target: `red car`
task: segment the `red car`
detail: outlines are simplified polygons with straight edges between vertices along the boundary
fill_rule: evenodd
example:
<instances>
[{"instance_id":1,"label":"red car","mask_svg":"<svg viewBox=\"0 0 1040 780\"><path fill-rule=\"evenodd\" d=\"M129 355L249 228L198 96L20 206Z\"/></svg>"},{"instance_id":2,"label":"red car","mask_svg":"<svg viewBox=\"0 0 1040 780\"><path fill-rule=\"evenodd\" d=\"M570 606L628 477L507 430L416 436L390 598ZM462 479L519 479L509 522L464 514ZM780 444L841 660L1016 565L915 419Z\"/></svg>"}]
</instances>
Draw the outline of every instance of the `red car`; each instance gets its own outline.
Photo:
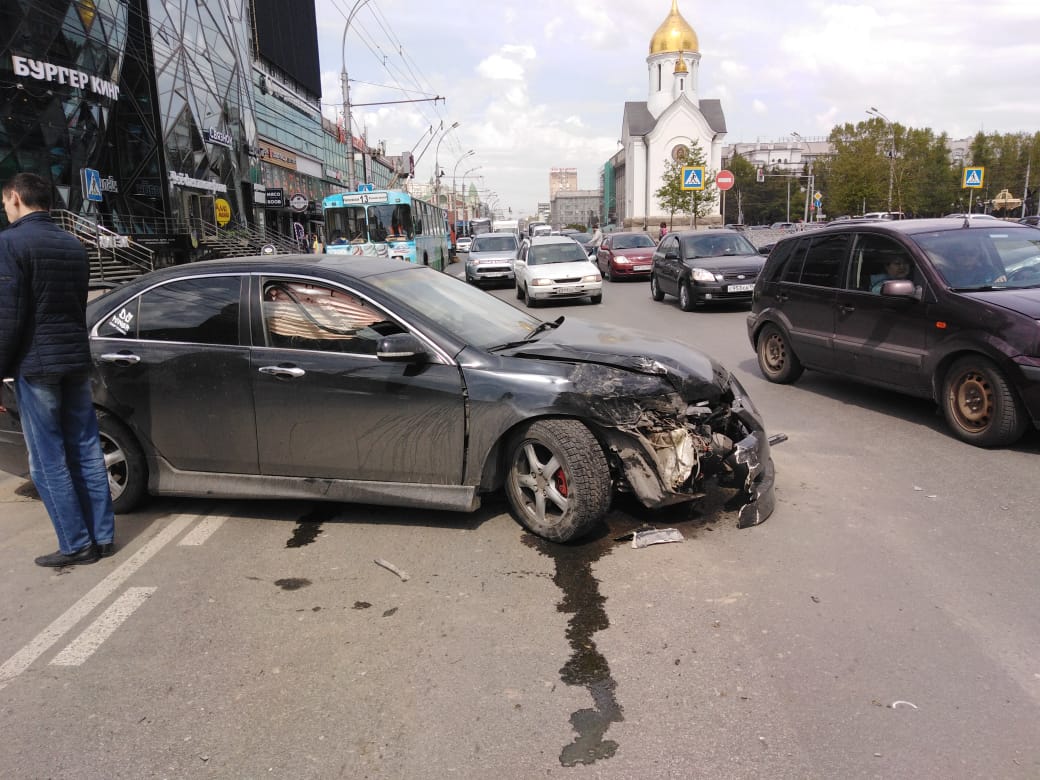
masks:
<instances>
[{"instance_id":1,"label":"red car","mask_svg":"<svg viewBox=\"0 0 1040 780\"><path fill-rule=\"evenodd\" d=\"M605 280L612 281L633 278L649 278L652 266L652 258L656 244L649 234L641 232L614 232L605 235L597 250L596 262Z\"/></svg>"}]
</instances>

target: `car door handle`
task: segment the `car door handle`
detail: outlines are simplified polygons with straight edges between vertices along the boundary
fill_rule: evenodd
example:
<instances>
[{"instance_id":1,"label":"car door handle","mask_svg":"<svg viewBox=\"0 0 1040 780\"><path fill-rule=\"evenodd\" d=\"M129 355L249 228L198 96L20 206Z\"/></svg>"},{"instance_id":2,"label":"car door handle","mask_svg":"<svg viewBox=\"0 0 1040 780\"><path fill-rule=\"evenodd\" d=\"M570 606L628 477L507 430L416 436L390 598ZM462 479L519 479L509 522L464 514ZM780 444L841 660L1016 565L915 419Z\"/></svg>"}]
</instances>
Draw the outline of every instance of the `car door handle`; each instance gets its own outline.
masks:
<instances>
[{"instance_id":1,"label":"car door handle","mask_svg":"<svg viewBox=\"0 0 1040 780\"><path fill-rule=\"evenodd\" d=\"M856 310L855 306L847 304L839 304L838 307L842 314L848 314L853 312Z\"/></svg>"},{"instance_id":2,"label":"car door handle","mask_svg":"<svg viewBox=\"0 0 1040 780\"><path fill-rule=\"evenodd\" d=\"M139 363L141 358L133 353L108 353L100 355L99 360L106 363L114 363L122 365L133 365Z\"/></svg>"},{"instance_id":3,"label":"car door handle","mask_svg":"<svg viewBox=\"0 0 1040 780\"><path fill-rule=\"evenodd\" d=\"M786 302L790 296L784 293L777 293L776 298L777 302L780 303Z\"/></svg>"},{"instance_id":4,"label":"car door handle","mask_svg":"<svg viewBox=\"0 0 1040 780\"><path fill-rule=\"evenodd\" d=\"M265 366L258 369L260 373L275 376L279 378L298 378L304 376L306 372L301 368L289 366Z\"/></svg>"}]
</instances>

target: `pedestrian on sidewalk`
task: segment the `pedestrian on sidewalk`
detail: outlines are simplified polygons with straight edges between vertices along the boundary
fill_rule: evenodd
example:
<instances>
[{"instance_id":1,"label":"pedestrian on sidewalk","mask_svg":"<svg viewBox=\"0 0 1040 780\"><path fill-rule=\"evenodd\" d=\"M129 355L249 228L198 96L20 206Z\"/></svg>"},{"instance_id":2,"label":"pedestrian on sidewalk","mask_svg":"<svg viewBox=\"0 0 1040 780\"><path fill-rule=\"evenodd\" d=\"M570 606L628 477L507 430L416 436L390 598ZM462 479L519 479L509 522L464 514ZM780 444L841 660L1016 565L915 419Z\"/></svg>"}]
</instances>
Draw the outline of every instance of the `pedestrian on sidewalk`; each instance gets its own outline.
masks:
<instances>
[{"instance_id":1,"label":"pedestrian on sidewalk","mask_svg":"<svg viewBox=\"0 0 1040 780\"><path fill-rule=\"evenodd\" d=\"M90 266L84 246L73 236L53 223L49 214L51 198L50 185L34 173L19 173L2 185L2 201L10 226L0 234L0 377L14 377L18 410L29 457L30 475L53 524L59 543L58 551L34 559L39 566L54 567L91 563L114 552L114 513L88 373L92 362L86 326L86 309Z\"/></svg>"}]
</instances>

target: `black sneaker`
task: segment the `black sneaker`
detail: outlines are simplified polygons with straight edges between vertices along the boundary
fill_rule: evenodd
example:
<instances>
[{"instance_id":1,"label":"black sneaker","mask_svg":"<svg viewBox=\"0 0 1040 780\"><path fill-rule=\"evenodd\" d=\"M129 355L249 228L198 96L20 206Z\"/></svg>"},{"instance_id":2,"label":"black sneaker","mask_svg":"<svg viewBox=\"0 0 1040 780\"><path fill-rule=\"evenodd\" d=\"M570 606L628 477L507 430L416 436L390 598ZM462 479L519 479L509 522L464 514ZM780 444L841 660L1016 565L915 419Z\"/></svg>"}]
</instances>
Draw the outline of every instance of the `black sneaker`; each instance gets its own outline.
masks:
<instances>
[{"instance_id":1,"label":"black sneaker","mask_svg":"<svg viewBox=\"0 0 1040 780\"><path fill-rule=\"evenodd\" d=\"M112 556L115 551L115 545L113 541L108 543L98 544L96 546L99 557L103 558Z\"/></svg>"},{"instance_id":2,"label":"black sneaker","mask_svg":"<svg viewBox=\"0 0 1040 780\"><path fill-rule=\"evenodd\" d=\"M58 551L48 555L37 557L35 561L37 566L54 568L93 563L98 560L99 554L95 545L92 543L70 554L65 554Z\"/></svg>"}]
</instances>

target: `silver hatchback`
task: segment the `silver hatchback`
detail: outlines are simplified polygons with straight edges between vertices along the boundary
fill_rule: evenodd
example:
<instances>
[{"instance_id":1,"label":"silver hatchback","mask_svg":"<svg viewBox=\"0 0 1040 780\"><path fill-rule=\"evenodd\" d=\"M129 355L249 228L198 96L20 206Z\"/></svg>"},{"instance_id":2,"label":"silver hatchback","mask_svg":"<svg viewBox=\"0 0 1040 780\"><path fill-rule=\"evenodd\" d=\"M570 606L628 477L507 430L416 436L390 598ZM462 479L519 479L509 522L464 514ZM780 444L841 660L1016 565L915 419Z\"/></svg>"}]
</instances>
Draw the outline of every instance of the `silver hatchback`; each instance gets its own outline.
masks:
<instances>
[{"instance_id":1,"label":"silver hatchback","mask_svg":"<svg viewBox=\"0 0 1040 780\"><path fill-rule=\"evenodd\" d=\"M465 265L465 277L467 282L478 285L485 283L500 282L514 283L514 264L518 247L516 235L510 232L481 233L473 238Z\"/></svg>"}]
</instances>

